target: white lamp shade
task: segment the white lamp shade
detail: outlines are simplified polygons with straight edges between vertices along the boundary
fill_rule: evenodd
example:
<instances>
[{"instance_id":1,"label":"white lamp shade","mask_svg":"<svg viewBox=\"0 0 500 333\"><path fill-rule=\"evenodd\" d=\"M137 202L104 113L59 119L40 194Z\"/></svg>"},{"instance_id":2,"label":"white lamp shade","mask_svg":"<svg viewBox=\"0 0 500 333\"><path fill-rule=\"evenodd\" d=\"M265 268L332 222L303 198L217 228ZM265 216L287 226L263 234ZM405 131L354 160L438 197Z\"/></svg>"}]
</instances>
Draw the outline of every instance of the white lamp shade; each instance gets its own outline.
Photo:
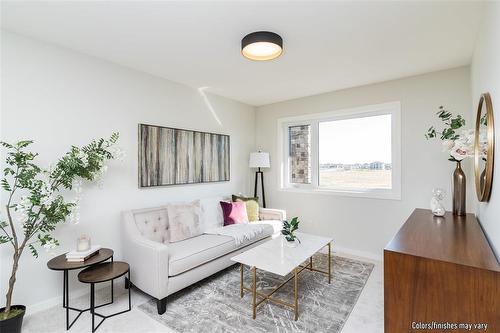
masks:
<instances>
[{"instance_id":1,"label":"white lamp shade","mask_svg":"<svg viewBox=\"0 0 500 333\"><path fill-rule=\"evenodd\" d=\"M249 167L252 168L269 168L270 166L270 160L269 153L265 152L252 152L250 155L249 163Z\"/></svg>"}]
</instances>

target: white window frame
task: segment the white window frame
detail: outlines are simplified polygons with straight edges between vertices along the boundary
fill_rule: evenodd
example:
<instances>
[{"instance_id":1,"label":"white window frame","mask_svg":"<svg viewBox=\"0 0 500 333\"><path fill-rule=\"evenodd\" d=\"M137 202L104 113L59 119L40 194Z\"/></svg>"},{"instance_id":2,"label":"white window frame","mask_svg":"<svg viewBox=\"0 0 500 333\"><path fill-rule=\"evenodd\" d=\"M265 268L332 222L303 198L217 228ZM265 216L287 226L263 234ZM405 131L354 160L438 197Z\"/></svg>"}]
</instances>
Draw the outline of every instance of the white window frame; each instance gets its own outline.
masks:
<instances>
[{"instance_id":1,"label":"white window frame","mask_svg":"<svg viewBox=\"0 0 500 333\"><path fill-rule=\"evenodd\" d=\"M281 191L285 191L306 193L327 194L345 196L397 200L401 200L401 103L399 101L379 104L312 114L282 118L278 119L278 155L280 158L280 165L279 172L280 179L279 186ZM356 188L350 189L346 188L340 189L319 186L319 123L321 122L374 116L391 114L391 137L392 189L364 189ZM288 132L288 126L311 125L311 184L299 184L290 182L290 170Z\"/></svg>"}]
</instances>

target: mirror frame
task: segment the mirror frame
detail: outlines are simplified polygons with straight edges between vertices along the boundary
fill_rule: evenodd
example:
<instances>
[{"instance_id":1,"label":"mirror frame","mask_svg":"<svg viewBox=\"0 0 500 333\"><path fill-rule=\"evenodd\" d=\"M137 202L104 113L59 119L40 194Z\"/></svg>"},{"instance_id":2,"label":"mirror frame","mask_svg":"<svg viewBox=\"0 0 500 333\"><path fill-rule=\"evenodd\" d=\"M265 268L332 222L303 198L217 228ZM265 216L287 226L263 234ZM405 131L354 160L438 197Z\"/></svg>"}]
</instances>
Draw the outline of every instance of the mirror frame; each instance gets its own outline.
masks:
<instances>
[{"instance_id":1,"label":"mirror frame","mask_svg":"<svg viewBox=\"0 0 500 333\"><path fill-rule=\"evenodd\" d=\"M491 193L494 164L494 129L493 108L490 94L486 92L481 95L478 105L476 119L474 153L474 160L475 180L477 197L480 202L485 202L489 201ZM485 175L484 186L485 187L481 188L481 175L483 170L480 170L480 153L479 134L481 115L481 111L484 104L486 108L487 126L487 158L484 170L486 173Z\"/></svg>"}]
</instances>

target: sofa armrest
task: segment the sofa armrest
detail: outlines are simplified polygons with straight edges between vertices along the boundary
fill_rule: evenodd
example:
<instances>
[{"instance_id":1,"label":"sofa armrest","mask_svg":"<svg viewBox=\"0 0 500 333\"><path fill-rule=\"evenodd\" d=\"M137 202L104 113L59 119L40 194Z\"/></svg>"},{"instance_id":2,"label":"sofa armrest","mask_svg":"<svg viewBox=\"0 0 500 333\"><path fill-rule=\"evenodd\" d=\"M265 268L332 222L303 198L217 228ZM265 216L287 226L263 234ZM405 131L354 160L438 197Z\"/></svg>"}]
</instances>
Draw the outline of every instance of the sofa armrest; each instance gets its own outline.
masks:
<instances>
[{"instance_id":1,"label":"sofa armrest","mask_svg":"<svg viewBox=\"0 0 500 333\"><path fill-rule=\"evenodd\" d=\"M263 208L259 208L259 219L262 220L278 220L282 221L286 220L286 211L284 210L279 209Z\"/></svg>"},{"instance_id":2,"label":"sofa armrest","mask_svg":"<svg viewBox=\"0 0 500 333\"><path fill-rule=\"evenodd\" d=\"M158 299L161 299L167 296L168 284L169 255L168 246L164 244L147 239L141 235L136 225L132 211L123 212L122 235L122 248L124 260L129 263L131 271L131 282L141 290Z\"/></svg>"}]
</instances>

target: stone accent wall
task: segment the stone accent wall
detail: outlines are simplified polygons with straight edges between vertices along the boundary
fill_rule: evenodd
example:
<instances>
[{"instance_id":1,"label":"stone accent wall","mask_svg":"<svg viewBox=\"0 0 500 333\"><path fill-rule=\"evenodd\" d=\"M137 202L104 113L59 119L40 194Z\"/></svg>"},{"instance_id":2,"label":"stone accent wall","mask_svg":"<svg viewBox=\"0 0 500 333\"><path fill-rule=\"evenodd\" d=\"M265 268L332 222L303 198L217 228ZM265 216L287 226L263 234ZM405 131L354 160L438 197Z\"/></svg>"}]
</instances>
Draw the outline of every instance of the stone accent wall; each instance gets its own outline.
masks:
<instances>
[{"instance_id":1,"label":"stone accent wall","mask_svg":"<svg viewBox=\"0 0 500 333\"><path fill-rule=\"evenodd\" d=\"M291 183L311 184L311 158L310 154L311 136L311 125L301 125L299 126L293 126L289 127L289 147L290 161Z\"/></svg>"}]
</instances>

